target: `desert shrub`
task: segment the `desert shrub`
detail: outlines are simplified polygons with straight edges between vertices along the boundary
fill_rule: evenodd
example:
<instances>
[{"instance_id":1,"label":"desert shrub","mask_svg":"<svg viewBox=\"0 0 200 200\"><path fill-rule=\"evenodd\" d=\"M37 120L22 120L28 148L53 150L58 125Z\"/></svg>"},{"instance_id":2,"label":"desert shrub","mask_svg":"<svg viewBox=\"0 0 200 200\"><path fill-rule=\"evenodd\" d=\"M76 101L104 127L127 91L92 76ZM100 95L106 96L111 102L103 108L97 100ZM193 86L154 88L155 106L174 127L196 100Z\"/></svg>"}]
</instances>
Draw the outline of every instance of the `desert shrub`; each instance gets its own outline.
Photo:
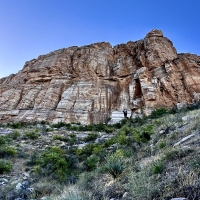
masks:
<instances>
[{"instance_id":1,"label":"desert shrub","mask_svg":"<svg viewBox=\"0 0 200 200\"><path fill-rule=\"evenodd\" d=\"M9 137L15 140L19 137L20 137L20 132L15 130L16 131L14 131L8 135Z\"/></svg>"},{"instance_id":2,"label":"desert shrub","mask_svg":"<svg viewBox=\"0 0 200 200\"><path fill-rule=\"evenodd\" d=\"M45 180L43 180L39 182L34 183L33 188L34 186L34 191L31 195L31 199L39 199L45 196L47 196L46 200L47 199L51 199L47 197L53 194L54 195L59 195L61 193L61 189L59 184L55 182L48 182L50 181L43 179Z\"/></svg>"},{"instance_id":3,"label":"desert shrub","mask_svg":"<svg viewBox=\"0 0 200 200\"><path fill-rule=\"evenodd\" d=\"M132 132L134 139L138 142L143 142L141 143L146 142L150 140L150 135L147 133L143 132L143 130L134 128L133 130L132 128Z\"/></svg>"},{"instance_id":4,"label":"desert shrub","mask_svg":"<svg viewBox=\"0 0 200 200\"><path fill-rule=\"evenodd\" d=\"M62 194L57 198L55 199L60 200L85 200L94 199L88 191L83 191L77 187L75 186L70 186L66 188L65 188Z\"/></svg>"},{"instance_id":5,"label":"desert shrub","mask_svg":"<svg viewBox=\"0 0 200 200\"><path fill-rule=\"evenodd\" d=\"M93 133L89 133L87 137L82 140L86 142L97 140L95 139L99 136L97 134Z\"/></svg>"},{"instance_id":6,"label":"desert shrub","mask_svg":"<svg viewBox=\"0 0 200 200\"><path fill-rule=\"evenodd\" d=\"M12 128L15 129L21 128L25 127L26 124L22 122L16 122L14 123L8 123L7 126Z\"/></svg>"},{"instance_id":7,"label":"desert shrub","mask_svg":"<svg viewBox=\"0 0 200 200\"><path fill-rule=\"evenodd\" d=\"M198 174L200 174L200 158L198 155L195 159L194 157L190 162L190 165L194 171L195 172Z\"/></svg>"},{"instance_id":8,"label":"desert shrub","mask_svg":"<svg viewBox=\"0 0 200 200\"><path fill-rule=\"evenodd\" d=\"M6 143L6 137L4 136L0 136L0 145L2 145Z\"/></svg>"},{"instance_id":9,"label":"desert shrub","mask_svg":"<svg viewBox=\"0 0 200 200\"><path fill-rule=\"evenodd\" d=\"M161 192L161 186L159 181L156 180L155 181L153 176L151 176L151 171L150 173L149 169L145 169L136 173L137 172L132 172L128 175L129 179L129 183L128 185L129 189L131 192L132 199L137 200L145 199L146 200L158 199L159 196L160 198Z\"/></svg>"},{"instance_id":10,"label":"desert shrub","mask_svg":"<svg viewBox=\"0 0 200 200\"><path fill-rule=\"evenodd\" d=\"M121 154L116 152L117 153L114 153L106 157L106 162L104 166L105 171L111 175L114 179L118 178L124 171L126 167L124 158L123 157Z\"/></svg>"},{"instance_id":11,"label":"desert shrub","mask_svg":"<svg viewBox=\"0 0 200 200\"><path fill-rule=\"evenodd\" d=\"M90 171L96 169L99 159L97 156L93 155L89 157L85 160L84 164L86 168L87 171Z\"/></svg>"},{"instance_id":12,"label":"desert shrub","mask_svg":"<svg viewBox=\"0 0 200 200\"><path fill-rule=\"evenodd\" d=\"M68 130L78 131L79 129L79 127L77 126L73 126L75 125L71 126Z\"/></svg>"},{"instance_id":13,"label":"desert shrub","mask_svg":"<svg viewBox=\"0 0 200 200\"><path fill-rule=\"evenodd\" d=\"M84 172L80 174L79 178L78 183L77 185L81 187L82 189L87 190L91 190L91 187L92 189L94 185L94 181L97 177L97 180L101 174L96 171L98 170L94 170L90 172Z\"/></svg>"},{"instance_id":14,"label":"desert shrub","mask_svg":"<svg viewBox=\"0 0 200 200\"><path fill-rule=\"evenodd\" d=\"M148 134L149 135L155 134L154 133L154 128L153 124L148 124L142 127L144 133Z\"/></svg>"},{"instance_id":15,"label":"desert shrub","mask_svg":"<svg viewBox=\"0 0 200 200\"><path fill-rule=\"evenodd\" d=\"M158 144L160 149L164 148L165 146L166 148L166 142L164 141L162 141Z\"/></svg>"},{"instance_id":16,"label":"desert shrub","mask_svg":"<svg viewBox=\"0 0 200 200\"><path fill-rule=\"evenodd\" d=\"M117 143L117 138L115 137L111 137L111 138L104 142L103 146L107 148L108 147L109 147L114 144Z\"/></svg>"},{"instance_id":17,"label":"desert shrub","mask_svg":"<svg viewBox=\"0 0 200 200\"><path fill-rule=\"evenodd\" d=\"M63 137L58 135L54 135L53 138L53 140L61 140L59 141L69 142L70 139L67 137Z\"/></svg>"},{"instance_id":18,"label":"desert shrub","mask_svg":"<svg viewBox=\"0 0 200 200\"><path fill-rule=\"evenodd\" d=\"M4 160L0 160L0 174L3 174L10 173L10 172L12 168L12 164L8 161Z\"/></svg>"},{"instance_id":19,"label":"desert shrub","mask_svg":"<svg viewBox=\"0 0 200 200\"><path fill-rule=\"evenodd\" d=\"M128 142L126 134L126 130L127 129L123 128L121 129L120 129L115 137L116 137L116 141L115 142L120 144L121 145L126 145Z\"/></svg>"},{"instance_id":20,"label":"desert shrub","mask_svg":"<svg viewBox=\"0 0 200 200\"><path fill-rule=\"evenodd\" d=\"M38 161L40 167L44 169L47 169L43 172L47 175L51 175L49 174L55 173L60 179L61 180L65 180L67 172L68 172L68 164L65 158L65 154L64 150L63 150L59 147L48 147L42 154L39 160Z\"/></svg>"},{"instance_id":21,"label":"desert shrub","mask_svg":"<svg viewBox=\"0 0 200 200\"><path fill-rule=\"evenodd\" d=\"M39 131L36 129L34 131L30 132L25 132L23 137L25 138L23 139L32 139L33 140L38 139L39 136L37 132Z\"/></svg>"},{"instance_id":22,"label":"desert shrub","mask_svg":"<svg viewBox=\"0 0 200 200\"><path fill-rule=\"evenodd\" d=\"M162 122L160 119L155 119L153 122L154 125L159 126L163 123Z\"/></svg>"},{"instance_id":23,"label":"desert shrub","mask_svg":"<svg viewBox=\"0 0 200 200\"><path fill-rule=\"evenodd\" d=\"M108 126L105 125L104 131L107 133L111 133L116 129L112 127L113 126L107 125Z\"/></svg>"},{"instance_id":24,"label":"desert shrub","mask_svg":"<svg viewBox=\"0 0 200 200\"><path fill-rule=\"evenodd\" d=\"M137 117L133 119L132 118L132 122L134 127L141 126L145 124L147 120L147 117L145 116L141 117Z\"/></svg>"},{"instance_id":25,"label":"desert shrub","mask_svg":"<svg viewBox=\"0 0 200 200\"><path fill-rule=\"evenodd\" d=\"M76 138L76 134L71 134L70 136L69 134L70 140L67 142L70 142L68 143L72 145L75 144L77 139Z\"/></svg>"},{"instance_id":26,"label":"desert shrub","mask_svg":"<svg viewBox=\"0 0 200 200\"><path fill-rule=\"evenodd\" d=\"M176 140L178 136L178 133L176 132L172 132L170 136L171 141L172 140Z\"/></svg>"},{"instance_id":27,"label":"desert shrub","mask_svg":"<svg viewBox=\"0 0 200 200\"><path fill-rule=\"evenodd\" d=\"M160 161L158 161L154 163L153 164L151 168L153 174L161 174L164 170L164 163Z\"/></svg>"},{"instance_id":28,"label":"desert shrub","mask_svg":"<svg viewBox=\"0 0 200 200\"><path fill-rule=\"evenodd\" d=\"M18 149L17 152L17 157L20 158L24 158L22 159L27 158L29 157L29 153L28 153L22 149Z\"/></svg>"},{"instance_id":29,"label":"desert shrub","mask_svg":"<svg viewBox=\"0 0 200 200\"><path fill-rule=\"evenodd\" d=\"M81 156L80 159L83 160L84 158L89 156L93 154L93 152L94 148L99 146L99 144L92 144L92 143L87 145L81 149L76 149L76 155Z\"/></svg>"},{"instance_id":30,"label":"desert shrub","mask_svg":"<svg viewBox=\"0 0 200 200\"><path fill-rule=\"evenodd\" d=\"M95 131L104 131L105 125L101 123L99 124L97 124L93 127L95 127Z\"/></svg>"},{"instance_id":31,"label":"desert shrub","mask_svg":"<svg viewBox=\"0 0 200 200\"><path fill-rule=\"evenodd\" d=\"M194 151L193 149L171 149L165 152L165 154L164 159L170 161L171 161L183 158L183 157L187 157L186 156Z\"/></svg>"},{"instance_id":32,"label":"desert shrub","mask_svg":"<svg viewBox=\"0 0 200 200\"><path fill-rule=\"evenodd\" d=\"M29 166L33 166L37 164L38 162L38 158L39 158L38 154L34 153L30 156L30 160L26 162L26 165Z\"/></svg>"},{"instance_id":33,"label":"desert shrub","mask_svg":"<svg viewBox=\"0 0 200 200\"><path fill-rule=\"evenodd\" d=\"M193 104L191 104L187 105L187 109L191 111L199 108L199 105L195 103Z\"/></svg>"},{"instance_id":34,"label":"desert shrub","mask_svg":"<svg viewBox=\"0 0 200 200\"><path fill-rule=\"evenodd\" d=\"M96 156L98 157L99 161L99 162L103 162L105 159L106 154L107 154L106 150L103 145L96 145L93 149L92 153Z\"/></svg>"},{"instance_id":35,"label":"desert shrub","mask_svg":"<svg viewBox=\"0 0 200 200\"><path fill-rule=\"evenodd\" d=\"M122 126L120 122L114 124L111 126L115 129L120 129Z\"/></svg>"},{"instance_id":36,"label":"desert shrub","mask_svg":"<svg viewBox=\"0 0 200 200\"><path fill-rule=\"evenodd\" d=\"M0 158L11 157L15 157L17 154L17 150L13 147L5 145L1 145L3 146L0 146Z\"/></svg>"},{"instance_id":37,"label":"desert shrub","mask_svg":"<svg viewBox=\"0 0 200 200\"><path fill-rule=\"evenodd\" d=\"M61 122L56 123L58 124L52 124L52 127L55 128L60 128L66 126L66 123L65 123L61 121Z\"/></svg>"},{"instance_id":38,"label":"desert shrub","mask_svg":"<svg viewBox=\"0 0 200 200\"><path fill-rule=\"evenodd\" d=\"M153 118L158 118L163 116L164 115L168 113L168 110L165 108L157 108L159 109L155 109L154 112L153 110L150 116L148 117L155 119Z\"/></svg>"}]
</instances>

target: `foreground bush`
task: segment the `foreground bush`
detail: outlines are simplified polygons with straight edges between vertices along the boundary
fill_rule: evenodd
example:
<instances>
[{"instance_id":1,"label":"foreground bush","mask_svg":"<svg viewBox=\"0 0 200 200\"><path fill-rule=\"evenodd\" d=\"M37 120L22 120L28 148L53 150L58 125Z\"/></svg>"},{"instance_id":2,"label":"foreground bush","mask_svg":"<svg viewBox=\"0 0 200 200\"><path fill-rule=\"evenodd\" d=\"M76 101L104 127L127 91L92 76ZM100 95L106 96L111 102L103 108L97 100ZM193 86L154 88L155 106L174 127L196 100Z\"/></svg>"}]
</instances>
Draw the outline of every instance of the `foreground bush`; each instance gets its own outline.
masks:
<instances>
[{"instance_id":1,"label":"foreground bush","mask_svg":"<svg viewBox=\"0 0 200 200\"><path fill-rule=\"evenodd\" d=\"M66 160L65 159L64 151L59 147L48 147L43 153L39 160L38 158L39 168L36 168L36 171L40 172L40 168L44 169L43 170L44 175L56 174L60 179L61 180L65 180L67 172L68 172L68 164Z\"/></svg>"},{"instance_id":2,"label":"foreground bush","mask_svg":"<svg viewBox=\"0 0 200 200\"><path fill-rule=\"evenodd\" d=\"M37 132L39 132L35 129L34 131L30 132L28 132L24 133L24 138L27 139L33 139L34 140L39 138L37 137L39 137Z\"/></svg>"},{"instance_id":3,"label":"foreground bush","mask_svg":"<svg viewBox=\"0 0 200 200\"><path fill-rule=\"evenodd\" d=\"M10 172L12 168L12 164L8 161L4 160L0 160L0 174L3 174L10 173Z\"/></svg>"},{"instance_id":4,"label":"foreground bush","mask_svg":"<svg viewBox=\"0 0 200 200\"><path fill-rule=\"evenodd\" d=\"M19 136L20 138L20 134L19 131L15 131L17 130L14 131L8 135L8 136L14 140L16 140Z\"/></svg>"},{"instance_id":5,"label":"foreground bush","mask_svg":"<svg viewBox=\"0 0 200 200\"><path fill-rule=\"evenodd\" d=\"M5 145L1 145L3 146L0 146L0 158L13 157L15 157L17 155L17 151L14 147Z\"/></svg>"}]
</instances>

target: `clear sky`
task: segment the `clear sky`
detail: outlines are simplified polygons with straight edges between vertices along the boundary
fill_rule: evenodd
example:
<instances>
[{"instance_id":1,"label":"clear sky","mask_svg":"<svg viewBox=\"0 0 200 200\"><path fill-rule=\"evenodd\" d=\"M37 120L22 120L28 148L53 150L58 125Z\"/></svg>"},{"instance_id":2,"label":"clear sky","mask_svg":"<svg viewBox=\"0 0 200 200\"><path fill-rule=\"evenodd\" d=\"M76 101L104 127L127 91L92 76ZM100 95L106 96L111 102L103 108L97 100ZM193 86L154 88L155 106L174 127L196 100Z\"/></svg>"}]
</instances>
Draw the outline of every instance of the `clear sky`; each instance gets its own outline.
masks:
<instances>
[{"instance_id":1,"label":"clear sky","mask_svg":"<svg viewBox=\"0 0 200 200\"><path fill-rule=\"evenodd\" d=\"M61 48L72 46L81 46L97 42L105 41L110 42L113 46L121 43L125 43L131 40L134 41L144 38L146 34L153 29L161 29L164 33L173 43L179 53L188 52L200 55L200 0L0 0L0 77L8 76L12 73L16 73L21 70L25 62L39 56Z\"/></svg>"}]
</instances>

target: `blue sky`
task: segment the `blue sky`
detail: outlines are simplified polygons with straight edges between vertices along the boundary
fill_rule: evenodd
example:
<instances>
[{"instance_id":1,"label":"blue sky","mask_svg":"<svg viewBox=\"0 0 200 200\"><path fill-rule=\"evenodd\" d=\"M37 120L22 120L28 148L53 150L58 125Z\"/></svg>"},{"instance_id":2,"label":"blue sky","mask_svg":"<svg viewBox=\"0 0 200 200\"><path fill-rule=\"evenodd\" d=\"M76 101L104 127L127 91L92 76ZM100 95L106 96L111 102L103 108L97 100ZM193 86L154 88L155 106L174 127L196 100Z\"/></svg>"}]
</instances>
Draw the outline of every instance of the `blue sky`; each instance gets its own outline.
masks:
<instances>
[{"instance_id":1,"label":"blue sky","mask_svg":"<svg viewBox=\"0 0 200 200\"><path fill-rule=\"evenodd\" d=\"M110 42L113 46L121 43L125 43L131 40L134 41L144 38L146 34L153 29L161 29L164 33L173 43L179 53L188 52L200 55L200 0L118 0L0 0L0 77L7 76L12 73L16 73L21 70L25 62L39 56L61 48L72 46L81 46L97 42L105 41Z\"/></svg>"}]
</instances>

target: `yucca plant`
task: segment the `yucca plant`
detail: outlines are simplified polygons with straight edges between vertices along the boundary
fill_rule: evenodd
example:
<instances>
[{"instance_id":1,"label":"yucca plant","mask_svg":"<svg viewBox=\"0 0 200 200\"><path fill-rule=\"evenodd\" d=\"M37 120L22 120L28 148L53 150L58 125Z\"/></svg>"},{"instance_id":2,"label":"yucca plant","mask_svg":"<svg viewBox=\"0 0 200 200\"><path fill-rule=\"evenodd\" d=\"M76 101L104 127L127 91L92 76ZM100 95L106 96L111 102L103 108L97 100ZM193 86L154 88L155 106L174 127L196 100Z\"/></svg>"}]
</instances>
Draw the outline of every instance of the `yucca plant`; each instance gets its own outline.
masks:
<instances>
[{"instance_id":1,"label":"yucca plant","mask_svg":"<svg viewBox=\"0 0 200 200\"><path fill-rule=\"evenodd\" d=\"M123 158L123 157L120 156L116 154L113 154L109 156L106 159L106 163L104 167L106 172L107 172L115 179L119 177L123 172L125 169L125 162Z\"/></svg>"}]
</instances>

